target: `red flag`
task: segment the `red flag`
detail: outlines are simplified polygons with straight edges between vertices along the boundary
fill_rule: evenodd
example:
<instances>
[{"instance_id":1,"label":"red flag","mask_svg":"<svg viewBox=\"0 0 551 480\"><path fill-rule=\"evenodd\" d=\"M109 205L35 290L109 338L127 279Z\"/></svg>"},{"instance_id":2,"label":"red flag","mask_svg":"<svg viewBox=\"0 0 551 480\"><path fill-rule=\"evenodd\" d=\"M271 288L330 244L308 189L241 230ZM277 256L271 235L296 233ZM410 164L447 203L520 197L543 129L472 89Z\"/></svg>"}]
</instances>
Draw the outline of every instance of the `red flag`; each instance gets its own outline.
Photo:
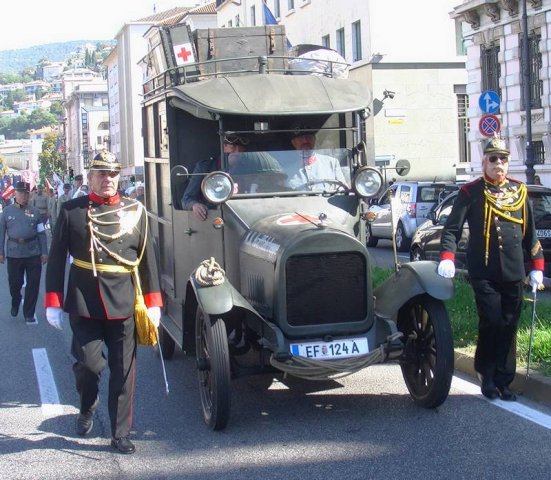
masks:
<instances>
[{"instance_id":1,"label":"red flag","mask_svg":"<svg viewBox=\"0 0 551 480\"><path fill-rule=\"evenodd\" d=\"M15 188L9 182L0 194L1 197L5 200L9 200L15 193Z\"/></svg>"}]
</instances>

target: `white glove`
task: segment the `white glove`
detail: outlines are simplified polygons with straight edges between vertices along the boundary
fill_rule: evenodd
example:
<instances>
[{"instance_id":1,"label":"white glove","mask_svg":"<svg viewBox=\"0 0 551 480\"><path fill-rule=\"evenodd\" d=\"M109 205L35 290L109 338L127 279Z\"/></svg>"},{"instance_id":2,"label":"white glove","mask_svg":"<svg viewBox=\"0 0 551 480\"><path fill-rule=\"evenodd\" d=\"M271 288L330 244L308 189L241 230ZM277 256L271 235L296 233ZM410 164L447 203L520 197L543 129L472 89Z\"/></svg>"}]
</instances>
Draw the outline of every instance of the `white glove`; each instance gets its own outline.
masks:
<instances>
[{"instance_id":1,"label":"white glove","mask_svg":"<svg viewBox=\"0 0 551 480\"><path fill-rule=\"evenodd\" d=\"M64 313L62 308L58 307L46 307L46 317L49 324L57 329L62 330L62 326L64 318Z\"/></svg>"},{"instance_id":2,"label":"white glove","mask_svg":"<svg viewBox=\"0 0 551 480\"><path fill-rule=\"evenodd\" d=\"M538 288L542 285L543 281L543 272L539 270L532 270L529 274L529 281L532 288L532 292L535 293Z\"/></svg>"},{"instance_id":3,"label":"white glove","mask_svg":"<svg viewBox=\"0 0 551 480\"><path fill-rule=\"evenodd\" d=\"M455 275L455 266L453 261L448 259L445 259L440 261L437 272L439 275L445 278L453 278Z\"/></svg>"},{"instance_id":4,"label":"white glove","mask_svg":"<svg viewBox=\"0 0 551 480\"><path fill-rule=\"evenodd\" d=\"M150 320L155 326L157 328L159 327L161 315L161 311L160 307L156 306L158 307L149 307L147 310L148 317Z\"/></svg>"}]
</instances>

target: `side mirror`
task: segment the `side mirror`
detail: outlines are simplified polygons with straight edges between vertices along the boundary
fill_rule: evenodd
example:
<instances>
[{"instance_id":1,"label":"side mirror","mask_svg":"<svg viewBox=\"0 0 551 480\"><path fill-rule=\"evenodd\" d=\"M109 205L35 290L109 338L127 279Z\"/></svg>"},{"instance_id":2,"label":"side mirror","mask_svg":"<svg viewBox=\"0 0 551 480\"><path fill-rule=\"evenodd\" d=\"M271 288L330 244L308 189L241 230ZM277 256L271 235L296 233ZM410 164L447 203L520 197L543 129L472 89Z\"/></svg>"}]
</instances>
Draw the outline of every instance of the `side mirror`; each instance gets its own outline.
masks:
<instances>
[{"instance_id":1,"label":"side mirror","mask_svg":"<svg viewBox=\"0 0 551 480\"><path fill-rule=\"evenodd\" d=\"M433 224L436 224L436 216L434 211L429 211L426 217L428 220L432 221Z\"/></svg>"}]
</instances>

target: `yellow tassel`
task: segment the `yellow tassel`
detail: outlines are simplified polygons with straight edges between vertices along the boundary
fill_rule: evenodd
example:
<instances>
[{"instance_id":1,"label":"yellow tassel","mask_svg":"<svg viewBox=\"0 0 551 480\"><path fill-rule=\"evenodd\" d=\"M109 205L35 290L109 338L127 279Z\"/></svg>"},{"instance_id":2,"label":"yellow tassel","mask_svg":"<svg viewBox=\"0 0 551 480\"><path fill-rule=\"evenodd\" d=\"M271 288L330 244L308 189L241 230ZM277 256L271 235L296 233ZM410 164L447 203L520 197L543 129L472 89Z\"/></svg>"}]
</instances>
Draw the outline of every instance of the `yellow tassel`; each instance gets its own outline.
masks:
<instances>
[{"instance_id":1,"label":"yellow tassel","mask_svg":"<svg viewBox=\"0 0 551 480\"><path fill-rule=\"evenodd\" d=\"M147 308L144 301L143 295L136 294L134 314L137 338L138 345L155 346L157 343L157 337L158 333L156 328L149 318L147 312Z\"/></svg>"}]
</instances>

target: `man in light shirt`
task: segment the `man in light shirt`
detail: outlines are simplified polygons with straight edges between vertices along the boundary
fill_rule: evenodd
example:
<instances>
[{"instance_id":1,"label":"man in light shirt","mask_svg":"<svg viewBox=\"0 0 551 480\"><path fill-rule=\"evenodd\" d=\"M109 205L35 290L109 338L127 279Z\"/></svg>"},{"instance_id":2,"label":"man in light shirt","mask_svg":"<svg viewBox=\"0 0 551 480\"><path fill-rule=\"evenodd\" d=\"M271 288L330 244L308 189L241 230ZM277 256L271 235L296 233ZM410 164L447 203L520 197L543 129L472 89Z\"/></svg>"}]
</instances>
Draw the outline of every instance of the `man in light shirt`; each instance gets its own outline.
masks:
<instances>
[{"instance_id":1,"label":"man in light shirt","mask_svg":"<svg viewBox=\"0 0 551 480\"><path fill-rule=\"evenodd\" d=\"M88 192L87 192L85 188L83 188L83 176L84 175L80 174L75 176L75 185L73 189L72 195L71 197L72 199L87 195Z\"/></svg>"}]
</instances>

